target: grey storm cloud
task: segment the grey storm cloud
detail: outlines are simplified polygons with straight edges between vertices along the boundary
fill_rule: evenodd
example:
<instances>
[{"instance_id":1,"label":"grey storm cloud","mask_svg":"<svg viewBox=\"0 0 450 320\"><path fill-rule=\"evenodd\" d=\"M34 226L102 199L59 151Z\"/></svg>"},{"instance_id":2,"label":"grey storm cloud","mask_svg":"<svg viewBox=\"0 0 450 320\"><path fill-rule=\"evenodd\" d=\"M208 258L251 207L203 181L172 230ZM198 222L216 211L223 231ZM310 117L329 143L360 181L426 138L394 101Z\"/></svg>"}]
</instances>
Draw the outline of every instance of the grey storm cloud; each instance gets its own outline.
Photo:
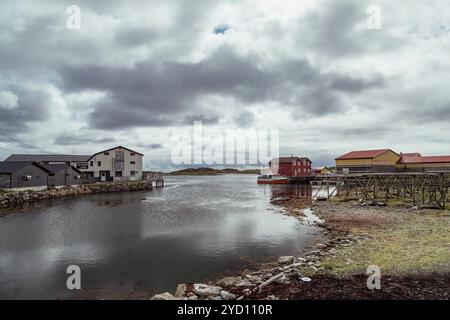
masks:
<instances>
[{"instance_id":1,"label":"grey storm cloud","mask_svg":"<svg viewBox=\"0 0 450 320\"><path fill-rule=\"evenodd\" d=\"M450 121L450 95L445 95L441 94L436 96L428 97L425 101L423 105L418 108L418 112L413 114L418 121L428 120L435 121Z\"/></svg>"},{"instance_id":2,"label":"grey storm cloud","mask_svg":"<svg viewBox=\"0 0 450 320\"><path fill-rule=\"evenodd\" d=\"M157 34L155 31L148 28L136 27L132 28L128 28L118 31L114 36L117 43L126 47L129 46L131 47L136 46L151 45L157 38Z\"/></svg>"},{"instance_id":3,"label":"grey storm cloud","mask_svg":"<svg viewBox=\"0 0 450 320\"><path fill-rule=\"evenodd\" d=\"M43 121L50 115L52 103L51 98L48 93L42 90L32 89L17 85L13 85L5 88L0 88L0 123L1 131L6 132L13 132L19 130L27 131L27 125L31 123Z\"/></svg>"},{"instance_id":4,"label":"grey storm cloud","mask_svg":"<svg viewBox=\"0 0 450 320\"><path fill-rule=\"evenodd\" d=\"M84 136L78 136L69 134L66 134L58 136L53 140L55 144L64 146L77 145L89 143L103 144L107 144L116 142L118 141L114 138L110 137L104 138L92 138Z\"/></svg>"},{"instance_id":5,"label":"grey storm cloud","mask_svg":"<svg viewBox=\"0 0 450 320\"><path fill-rule=\"evenodd\" d=\"M237 125L241 127L249 127L254 123L255 119L255 117L253 113L247 110L244 110L235 115L234 120Z\"/></svg>"},{"instance_id":6,"label":"grey storm cloud","mask_svg":"<svg viewBox=\"0 0 450 320\"><path fill-rule=\"evenodd\" d=\"M139 148L155 150L158 149L162 149L163 147L163 145L159 143L154 143L150 144L139 144L137 145Z\"/></svg>"},{"instance_id":7,"label":"grey storm cloud","mask_svg":"<svg viewBox=\"0 0 450 320\"><path fill-rule=\"evenodd\" d=\"M337 73L323 73L305 60L287 61L273 66L265 65L260 57L251 55L243 56L238 54L229 47L221 47L206 59L197 63L155 62L151 61L141 62L129 68L117 68L106 66L65 66L58 70L63 79L61 87L68 92L74 92L86 90L95 90L107 92L108 96L96 104L88 120L91 126L101 129L123 128L135 126L159 126L180 124L194 119L202 120L206 123L218 123L217 117L206 114L197 102L201 97L213 94L227 96L248 104L269 100L293 107L300 108L305 112L318 116L342 111L339 95L340 91L361 91L383 85L385 81L380 78L376 81L360 79Z\"/></svg>"},{"instance_id":8,"label":"grey storm cloud","mask_svg":"<svg viewBox=\"0 0 450 320\"><path fill-rule=\"evenodd\" d=\"M335 57L346 56L356 56L370 52L389 51L399 47L407 40L394 35L388 31L369 30L366 26L367 16L367 8L375 3L370 0L357 0L331 1L324 1L324 5L318 10L314 11L299 19L297 27L298 41L300 47L306 46L314 49L322 55ZM385 4L382 8L387 9L380 12L385 13L390 7ZM304 36L310 34L315 36Z\"/></svg>"},{"instance_id":9,"label":"grey storm cloud","mask_svg":"<svg viewBox=\"0 0 450 320\"><path fill-rule=\"evenodd\" d=\"M70 32L65 26L67 2L50 0L43 4L36 1L0 1L0 131L15 137L31 139L36 144L52 144L62 152L80 145L118 143L123 139L150 149L163 149L169 145L162 134L149 145L144 137L190 125L197 120L207 125L248 127L266 125L262 115L275 114L273 124L288 123L282 130L291 131L287 136L305 138L284 142L294 149L298 143L317 145L321 142L339 145L345 137L369 137L373 134L384 138L383 132L394 132L400 126L406 131L413 125L416 131L423 129L430 135L436 135L432 125L443 126L450 120L450 102L446 93L450 66L447 57L450 29L447 1L439 0L432 6L413 0L406 5L383 0L378 1L382 15L382 30L366 29L367 7L373 3L368 0L317 1L310 6L294 1L273 6L267 2L229 1L146 1L132 0L123 2L76 0L82 11L82 30ZM317 129L301 133L305 123ZM395 124L394 118L402 119L402 125ZM338 123L336 131L326 129ZM397 141L409 139L399 134Z\"/></svg>"}]
</instances>

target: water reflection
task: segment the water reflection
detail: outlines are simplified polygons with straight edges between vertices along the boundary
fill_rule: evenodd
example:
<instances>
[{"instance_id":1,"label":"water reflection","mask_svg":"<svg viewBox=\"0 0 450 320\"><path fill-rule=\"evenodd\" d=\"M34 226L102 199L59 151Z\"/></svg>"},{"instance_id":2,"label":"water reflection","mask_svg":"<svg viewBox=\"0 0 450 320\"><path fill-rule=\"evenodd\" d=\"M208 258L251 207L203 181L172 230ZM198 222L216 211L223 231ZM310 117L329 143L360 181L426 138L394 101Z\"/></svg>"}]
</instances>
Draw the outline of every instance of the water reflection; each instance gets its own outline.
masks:
<instances>
[{"instance_id":1,"label":"water reflection","mask_svg":"<svg viewBox=\"0 0 450 320\"><path fill-rule=\"evenodd\" d=\"M297 199L312 200L312 186L308 184L288 184L286 185L270 185L272 195L272 199L277 199L281 197L287 199L293 198Z\"/></svg>"},{"instance_id":2,"label":"water reflection","mask_svg":"<svg viewBox=\"0 0 450 320\"><path fill-rule=\"evenodd\" d=\"M254 176L229 175L209 177L168 177L165 189L148 192L141 192L89 195L84 197L59 200L0 218L0 298L71 298L76 294L65 289L66 274L65 269L70 263L81 266L83 293L108 288L116 294L117 287L126 291L144 289L148 292L174 291L178 283L188 281L202 281L230 270L240 270L284 254L298 254L322 236L317 228L299 223L296 219L269 211L272 198L293 195L302 197L312 193L301 186L289 185L287 189L257 185Z\"/></svg>"}]
</instances>

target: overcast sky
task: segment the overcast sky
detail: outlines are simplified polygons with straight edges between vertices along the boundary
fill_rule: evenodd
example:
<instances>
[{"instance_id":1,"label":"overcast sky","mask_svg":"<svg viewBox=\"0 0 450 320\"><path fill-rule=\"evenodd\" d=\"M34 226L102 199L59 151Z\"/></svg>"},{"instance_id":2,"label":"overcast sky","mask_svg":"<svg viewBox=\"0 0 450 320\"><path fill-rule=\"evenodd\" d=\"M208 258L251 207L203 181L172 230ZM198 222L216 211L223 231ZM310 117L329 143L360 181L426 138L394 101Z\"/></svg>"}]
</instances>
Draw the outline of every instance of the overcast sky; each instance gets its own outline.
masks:
<instances>
[{"instance_id":1,"label":"overcast sky","mask_svg":"<svg viewBox=\"0 0 450 320\"><path fill-rule=\"evenodd\" d=\"M350 0L322 1L290 0L276 1L123 1L113 4L109 1L35 1L5 0L0 2L0 134L0 159L12 153L39 152L23 143L48 152L88 154L122 144L145 154L145 168L150 169L167 169L171 167L171 136L193 125L193 120L202 120L206 128L276 128L280 130L280 155L293 154L310 157L316 166L333 164L336 156L354 149L391 148L398 152L420 152L427 155L450 154L450 9L447 1L379 1ZM68 5L77 5L81 10L81 29L69 30L66 25ZM381 11L381 29L367 28L367 7L377 5Z\"/></svg>"}]
</instances>

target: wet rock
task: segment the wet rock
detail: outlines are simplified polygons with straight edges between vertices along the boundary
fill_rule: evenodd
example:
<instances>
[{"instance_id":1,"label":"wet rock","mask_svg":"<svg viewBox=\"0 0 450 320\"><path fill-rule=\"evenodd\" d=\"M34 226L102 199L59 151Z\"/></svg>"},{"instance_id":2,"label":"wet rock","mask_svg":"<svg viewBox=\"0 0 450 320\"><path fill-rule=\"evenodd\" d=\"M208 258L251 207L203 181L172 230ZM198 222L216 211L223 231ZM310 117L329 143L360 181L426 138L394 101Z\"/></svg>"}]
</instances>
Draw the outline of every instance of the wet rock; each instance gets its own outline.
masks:
<instances>
[{"instance_id":1,"label":"wet rock","mask_svg":"<svg viewBox=\"0 0 450 320\"><path fill-rule=\"evenodd\" d=\"M238 287L244 287L253 286L253 285L250 281L246 279L243 279L237 283L236 284L235 286Z\"/></svg>"},{"instance_id":2,"label":"wet rock","mask_svg":"<svg viewBox=\"0 0 450 320\"><path fill-rule=\"evenodd\" d=\"M282 275L281 277L274 281L277 283L282 284L289 284L290 282L289 278L285 275Z\"/></svg>"},{"instance_id":3,"label":"wet rock","mask_svg":"<svg viewBox=\"0 0 450 320\"><path fill-rule=\"evenodd\" d=\"M218 281L218 284L222 286L235 286L238 282L242 281L242 278L240 277L226 277Z\"/></svg>"},{"instance_id":4,"label":"wet rock","mask_svg":"<svg viewBox=\"0 0 450 320\"><path fill-rule=\"evenodd\" d=\"M175 297L171 294L169 292L165 292L165 293L155 295L150 299L153 300L176 300L176 297Z\"/></svg>"},{"instance_id":5,"label":"wet rock","mask_svg":"<svg viewBox=\"0 0 450 320\"><path fill-rule=\"evenodd\" d=\"M278 258L278 263L281 264L289 264L293 262L294 260L294 256L282 256Z\"/></svg>"},{"instance_id":6,"label":"wet rock","mask_svg":"<svg viewBox=\"0 0 450 320\"><path fill-rule=\"evenodd\" d=\"M186 299L191 300L198 300L198 296L194 294L194 295L187 296L189 297Z\"/></svg>"},{"instance_id":7,"label":"wet rock","mask_svg":"<svg viewBox=\"0 0 450 320\"><path fill-rule=\"evenodd\" d=\"M270 295L265 298L268 300L279 300L279 298L274 295Z\"/></svg>"},{"instance_id":8,"label":"wet rock","mask_svg":"<svg viewBox=\"0 0 450 320\"><path fill-rule=\"evenodd\" d=\"M223 300L231 300L236 299L236 295L233 294L227 291L223 290L221 291L220 292L220 296L221 296Z\"/></svg>"},{"instance_id":9,"label":"wet rock","mask_svg":"<svg viewBox=\"0 0 450 320\"><path fill-rule=\"evenodd\" d=\"M194 284L194 293L199 296L202 297L217 296L219 295L221 290L222 290L222 287L203 284Z\"/></svg>"},{"instance_id":10,"label":"wet rock","mask_svg":"<svg viewBox=\"0 0 450 320\"><path fill-rule=\"evenodd\" d=\"M153 189L149 181L136 181L135 182L117 183L99 183L86 185L72 186L66 186L61 188L37 191L15 191L4 193L0 199L0 207L10 207L29 202L39 201L67 197L80 196L86 194L95 193L122 192L138 190L148 190Z\"/></svg>"},{"instance_id":11,"label":"wet rock","mask_svg":"<svg viewBox=\"0 0 450 320\"><path fill-rule=\"evenodd\" d=\"M179 284L177 287L175 294L175 297L179 297L178 298L182 297L186 295L186 284Z\"/></svg>"},{"instance_id":12,"label":"wet rock","mask_svg":"<svg viewBox=\"0 0 450 320\"><path fill-rule=\"evenodd\" d=\"M316 245L317 248L322 249L326 248L328 246L326 244L320 243Z\"/></svg>"},{"instance_id":13,"label":"wet rock","mask_svg":"<svg viewBox=\"0 0 450 320\"><path fill-rule=\"evenodd\" d=\"M248 295L251 294L251 290L247 288L242 291L242 292L244 295Z\"/></svg>"},{"instance_id":14,"label":"wet rock","mask_svg":"<svg viewBox=\"0 0 450 320\"><path fill-rule=\"evenodd\" d=\"M245 278L252 283L256 283L257 284L262 282L262 280L260 276L254 275L249 275Z\"/></svg>"}]
</instances>

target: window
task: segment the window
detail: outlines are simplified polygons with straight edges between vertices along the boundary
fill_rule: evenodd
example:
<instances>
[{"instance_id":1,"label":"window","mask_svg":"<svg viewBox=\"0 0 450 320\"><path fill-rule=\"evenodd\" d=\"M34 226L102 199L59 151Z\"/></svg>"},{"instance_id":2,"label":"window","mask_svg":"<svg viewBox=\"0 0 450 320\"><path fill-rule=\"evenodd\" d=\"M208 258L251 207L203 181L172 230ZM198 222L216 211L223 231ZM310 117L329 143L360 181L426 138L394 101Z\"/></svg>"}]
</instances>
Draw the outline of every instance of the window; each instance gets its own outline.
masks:
<instances>
[{"instance_id":1,"label":"window","mask_svg":"<svg viewBox=\"0 0 450 320\"><path fill-rule=\"evenodd\" d=\"M41 176L36 176L36 180L40 180L41 178Z\"/></svg>"},{"instance_id":2,"label":"window","mask_svg":"<svg viewBox=\"0 0 450 320\"><path fill-rule=\"evenodd\" d=\"M76 168L79 169L86 169L88 168L88 164L86 163L76 163Z\"/></svg>"},{"instance_id":3,"label":"window","mask_svg":"<svg viewBox=\"0 0 450 320\"><path fill-rule=\"evenodd\" d=\"M130 161L130 164L133 165L135 164L135 161Z\"/></svg>"},{"instance_id":4,"label":"window","mask_svg":"<svg viewBox=\"0 0 450 320\"><path fill-rule=\"evenodd\" d=\"M115 177L122 177L122 171L115 171Z\"/></svg>"},{"instance_id":5,"label":"window","mask_svg":"<svg viewBox=\"0 0 450 320\"><path fill-rule=\"evenodd\" d=\"M101 161L98 161L97 165L100 167L101 165Z\"/></svg>"},{"instance_id":6,"label":"window","mask_svg":"<svg viewBox=\"0 0 450 320\"><path fill-rule=\"evenodd\" d=\"M135 153L133 152L130 153L131 156L135 156Z\"/></svg>"},{"instance_id":7,"label":"window","mask_svg":"<svg viewBox=\"0 0 450 320\"><path fill-rule=\"evenodd\" d=\"M134 171L130 171L130 175L133 176L137 175L136 174L136 172Z\"/></svg>"},{"instance_id":8,"label":"window","mask_svg":"<svg viewBox=\"0 0 450 320\"><path fill-rule=\"evenodd\" d=\"M94 162L92 161L90 161L90 166L93 167L94 166Z\"/></svg>"},{"instance_id":9,"label":"window","mask_svg":"<svg viewBox=\"0 0 450 320\"><path fill-rule=\"evenodd\" d=\"M109 155L109 152L104 152L104 155Z\"/></svg>"}]
</instances>

